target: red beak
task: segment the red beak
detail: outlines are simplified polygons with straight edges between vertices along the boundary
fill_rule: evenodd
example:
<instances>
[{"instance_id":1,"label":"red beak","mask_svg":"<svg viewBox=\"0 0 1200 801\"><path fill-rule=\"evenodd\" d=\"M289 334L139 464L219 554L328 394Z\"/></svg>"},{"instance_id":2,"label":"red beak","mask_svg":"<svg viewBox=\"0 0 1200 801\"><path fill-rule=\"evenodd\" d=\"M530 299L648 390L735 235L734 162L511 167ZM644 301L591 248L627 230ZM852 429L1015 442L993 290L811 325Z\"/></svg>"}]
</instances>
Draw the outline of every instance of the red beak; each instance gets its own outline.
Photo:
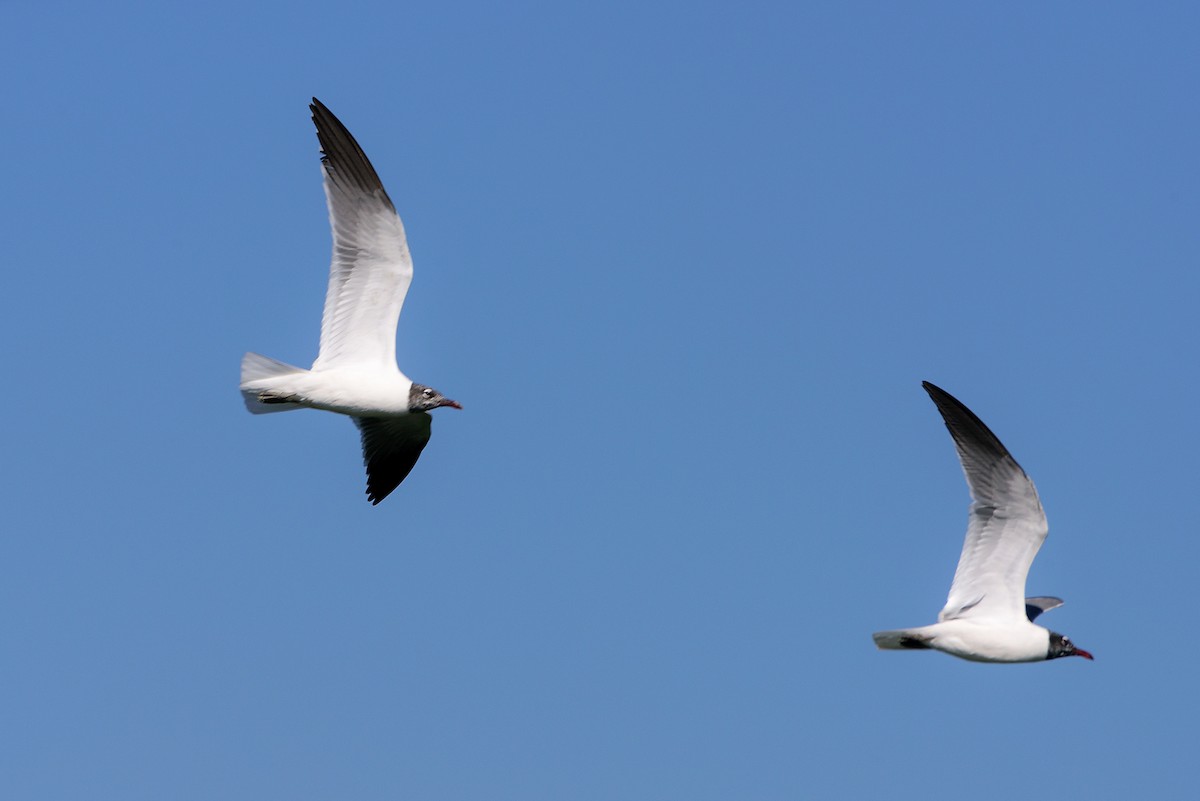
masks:
<instances>
[{"instance_id":1,"label":"red beak","mask_svg":"<svg viewBox=\"0 0 1200 801\"><path fill-rule=\"evenodd\" d=\"M458 402L451 400L447 399L440 405L447 407L449 407L461 410L463 408Z\"/></svg>"},{"instance_id":2,"label":"red beak","mask_svg":"<svg viewBox=\"0 0 1200 801\"><path fill-rule=\"evenodd\" d=\"M1089 652L1082 649L1076 648L1072 655L1082 657L1094 661L1093 655Z\"/></svg>"}]
</instances>

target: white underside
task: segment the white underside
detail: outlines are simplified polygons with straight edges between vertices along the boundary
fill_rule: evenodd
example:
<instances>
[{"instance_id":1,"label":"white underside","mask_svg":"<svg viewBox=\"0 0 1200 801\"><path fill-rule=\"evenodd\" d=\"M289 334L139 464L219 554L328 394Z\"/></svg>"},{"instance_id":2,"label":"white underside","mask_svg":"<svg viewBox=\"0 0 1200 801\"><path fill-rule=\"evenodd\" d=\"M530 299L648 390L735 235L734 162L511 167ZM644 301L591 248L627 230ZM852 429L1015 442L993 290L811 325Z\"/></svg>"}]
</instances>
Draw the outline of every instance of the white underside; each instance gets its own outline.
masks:
<instances>
[{"instance_id":1,"label":"white underside","mask_svg":"<svg viewBox=\"0 0 1200 801\"><path fill-rule=\"evenodd\" d=\"M273 406L286 408L307 407L356 416L387 417L408 414L409 393L413 383L396 368L382 370L373 365L347 366L318 370L306 370L271 361L255 354L247 354L243 361L240 388L251 411L272 411ZM265 404L258 401L262 393L287 400L289 404Z\"/></svg>"},{"instance_id":2,"label":"white underside","mask_svg":"<svg viewBox=\"0 0 1200 801\"><path fill-rule=\"evenodd\" d=\"M983 662L1029 662L1046 660L1049 648L1049 630L1025 620L1010 622L991 619L975 619L966 618L945 621L922 627L878 633L874 635L877 646L883 649L901 648L900 638L910 638L921 641L929 647L967 660Z\"/></svg>"}]
</instances>

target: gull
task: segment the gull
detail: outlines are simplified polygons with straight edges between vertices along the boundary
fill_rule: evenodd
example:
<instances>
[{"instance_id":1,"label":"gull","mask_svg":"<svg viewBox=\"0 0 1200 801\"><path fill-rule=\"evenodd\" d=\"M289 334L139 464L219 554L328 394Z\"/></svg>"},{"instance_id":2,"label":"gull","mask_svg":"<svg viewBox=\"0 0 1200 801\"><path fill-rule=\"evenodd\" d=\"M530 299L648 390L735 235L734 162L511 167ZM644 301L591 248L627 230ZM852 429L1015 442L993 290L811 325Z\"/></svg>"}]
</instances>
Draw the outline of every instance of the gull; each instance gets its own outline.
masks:
<instances>
[{"instance_id":1,"label":"gull","mask_svg":"<svg viewBox=\"0 0 1200 801\"><path fill-rule=\"evenodd\" d=\"M934 401L955 443L972 497L966 538L947 601L935 624L916 628L877 632L872 636L879 649L934 649L968 660L982 662L1033 662L1071 656L1093 659L1092 654L1073 645L1069 639L1032 622L1042 613L1064 603L1055 597L1024 597L1027 572L1049 529L1035 485L988 427L955 397L927 381L923 386Z\"/></svg>"},{"instance_id":2,"label":"gull","mask_svg":"<svg viewBox=\"0 0 1200 801\"><path fill-rule=\"evenodd\" d=\"M317 357L310 370L296 367L251 352L242 357L240 390L248 410L256 414L311 408L348 415L359 428L367 476L367 497L376 506L406 478L431 436L430 410L440 407L463 408L432 388L413 382L398 369L395 357L396 326L412 277L412 263L402 222L368 158L346 127L315 97L310 106L322 153L323 180L333 237L333 252Z\"/></svg>"}]
</instances>

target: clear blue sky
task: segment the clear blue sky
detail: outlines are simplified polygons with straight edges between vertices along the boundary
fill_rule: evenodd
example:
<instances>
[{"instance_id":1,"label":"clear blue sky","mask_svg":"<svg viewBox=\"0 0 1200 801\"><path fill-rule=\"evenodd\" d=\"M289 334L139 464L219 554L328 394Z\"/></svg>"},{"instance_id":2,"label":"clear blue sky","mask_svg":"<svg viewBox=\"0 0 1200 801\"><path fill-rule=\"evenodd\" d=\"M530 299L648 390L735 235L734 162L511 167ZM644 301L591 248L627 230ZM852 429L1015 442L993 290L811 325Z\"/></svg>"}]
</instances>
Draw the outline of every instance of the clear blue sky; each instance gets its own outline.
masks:
<instances>
[{"instance_id":1,"label":"clear blue sky","mask_svg":"<svg viewBox=\"0 0 1200 801\"><path fill-rule=\"evenodd\" d=\"M1200 12L1191 4L614 3L83 4L4 3L3 227L3 535L0 542L0 793L5 799L754 800L828 798L1184 797L1194 791L1197 705L1197 357ZM349 421L315 411L252 418L237 396L238 362L245 349L304 365L315 356L330 243L308 99L315 94L343 119L371 156L407 226L417 272L398 331L402 369L465 404L435 415L433 440L411 477L377 509L367 504L356 433ZM872 630L932 622L945 599L965 528L968 496L950 439L919 381L941 384L988 422L1038 484L1052 526L1028 589L1068 600L1044 619L1097 657L1032 665L979 666L936 654L875 652Z\"/></svg>"}]
</instances>

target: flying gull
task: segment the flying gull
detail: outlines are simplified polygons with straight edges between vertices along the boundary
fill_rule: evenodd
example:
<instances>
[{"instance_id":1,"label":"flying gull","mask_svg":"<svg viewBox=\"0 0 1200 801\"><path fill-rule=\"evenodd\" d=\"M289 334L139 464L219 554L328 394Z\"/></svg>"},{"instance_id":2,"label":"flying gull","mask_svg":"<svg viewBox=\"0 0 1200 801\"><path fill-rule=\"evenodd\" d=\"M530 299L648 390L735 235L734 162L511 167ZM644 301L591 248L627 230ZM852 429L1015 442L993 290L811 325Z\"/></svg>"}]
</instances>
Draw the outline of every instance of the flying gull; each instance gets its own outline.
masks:
<instances>
[{"instance_id":1,"label":"flying gull","mask_svg":"<svg viewBox=\"0 0 1200 801\"><path fill-rule=\"evenodd\" d=\"M319 353L311 368L307 370L248 352L242 359L240 389L248 409L256 415L308 407L349 415L360 431L367 476L367 494L371 504L378 504L406 478L431 436L430 409L461 406L430 387L416 384L399 371L395 358L395 341L398 318L412 278L412 264L402 223L370 161L345 126L315 97L310 106L321 148L324 185L333 236L333 254L321 329Z\"/></svg>"},{"instance_id":2,"label":"flying gull","mask_svg":"<svg viewBox=\"0 0 1200 801\"><path fill-rule=\"evenodd\" d=\"M922 384L938 408L955 443L972 496L966 538L947 601L935 624L916 628L878 632L872 636L879 649L934 649L968 660L983 662L1032 662L1072 656L1094 659L1090 653L1073 645L1068 638L1033 623L1040 613L1061 605L1063 600L1051 597L1024 598L1027 572L1049 529L1034 484L994 434L963 403L927 381Z\"/></svg>"}]
</instances>

